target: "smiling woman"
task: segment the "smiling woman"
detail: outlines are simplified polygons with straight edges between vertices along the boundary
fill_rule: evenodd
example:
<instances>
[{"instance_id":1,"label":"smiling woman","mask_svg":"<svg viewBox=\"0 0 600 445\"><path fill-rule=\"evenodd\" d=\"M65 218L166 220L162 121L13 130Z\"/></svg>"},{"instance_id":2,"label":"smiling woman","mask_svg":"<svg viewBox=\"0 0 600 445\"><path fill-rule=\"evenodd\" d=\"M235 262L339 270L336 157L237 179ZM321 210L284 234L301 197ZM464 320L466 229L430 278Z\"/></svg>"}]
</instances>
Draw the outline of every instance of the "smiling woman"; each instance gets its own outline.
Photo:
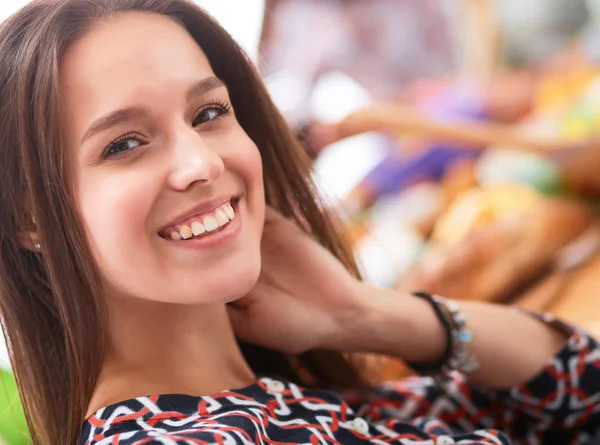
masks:
<instances>
[{"instance_id":1,"label":"smiling woman","mask_svg":"<svg viewBox=\"0 0 600 445\"><path fill-rule=\"evenodd\" d=\"M353 268L349 253L327 229L331 225L319 210L302 153L269 99L251 64L230 37L202 11L189 2L175 0L81 1L35 1L6 21L0 37L2 59L0 96L4 98L0 113L6 119L1 131L4 146L19 147L19 151L1 150L1 164L11 170L0 180L4 196L13 195L15 202L3 202L0 218L4 227L1 271L2 307L15 369L36 443L64 445L76 442L85 415L112 402L149 393L210 394L224 388L244 386L254 380L254 373L272 372L295 380L301 371L307 382L360 382L352 367L338 354L305 355L302 359L256 347L241 346L248 361L244 360L228 322L225 304L247 294L258 278L265 202L278 203L281 212L303 218L319 239ZM191 371L189 364L209 361L216 365ZM149 367L150 357L162 357ZM339 365L334 369L326 364L331 360Z\"/></svg>"},{"instance_id":2,"label":"smiling woman","mask_svg":"<svg viewBox=\"0 0 600 445\"><path fill-rule=\"evenodd\" d=\"M567 444L598 433L596 342L582 332L549 319L494 306L453 303L421 293L417 298L371 287L360 281L353 260L314 191L306 158L268 96L252 64L227 33L193 2L180 0L35 0L0 27L0 308L16 376L35 445L162 445L278 443L299 444L431 443L433 435L442 443L509 444L509 433L528 445L560 433ZM351 360L355 352L395 355L442 380L423 379L363 395L369 389ZM561 398L545 405L549 394ZM344 390L344 398L329 389Z\"/></svg>"},{"instance_id":3,"label":"smiling woman","mask_svg":"<svg viewBox=\"0 0 600 445\"><path fill-rule=\"evenodd\" d=\"M265 203L260 152L237 121L227 87L216 77L206 56L183 27L167 17L131 12L114 18L108 23L96 24L91 32L72 45L65 53L61 67L61 78L63 114L69 123L66 138L73 154L76 199L107 288L114 302L108 308L114 318L121 299L142 295L147 299L167 303L212 303L233 301L253 286L260 270L260 242ZM185 221L194 218L211 229L207 235L182 244L160 236L165 227L177 229L183 238L189 235ZM217 208L233 202L237 208L237 219L217 234L215 216L222 216ZM231 270L236 272L235 286L225 282ZM115 44L125 41L129 44L115 52ZM120 323L116 337L125 324ZM198 264L205 264L199 272Z\"/></svg>"}]
</instances>

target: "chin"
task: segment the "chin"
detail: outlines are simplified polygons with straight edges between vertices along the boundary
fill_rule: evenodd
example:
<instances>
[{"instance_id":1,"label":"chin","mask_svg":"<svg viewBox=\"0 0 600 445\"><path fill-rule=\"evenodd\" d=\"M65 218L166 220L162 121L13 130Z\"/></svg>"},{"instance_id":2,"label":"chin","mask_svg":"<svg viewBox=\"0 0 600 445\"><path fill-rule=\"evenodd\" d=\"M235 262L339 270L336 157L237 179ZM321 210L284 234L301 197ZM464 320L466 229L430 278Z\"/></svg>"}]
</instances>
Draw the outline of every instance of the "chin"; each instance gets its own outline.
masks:
<instances>
[{"instance_id":1,"label":"chin","mask_svg":"<svg viewBox=\"0 0 600 445\"><path fill-rule=\"evenodd\" d=\"M195 254L184 257L186 261L174 261L170 258L162 262L141 259L137 262L139 268L121 268L118 272L113 274L114 280L107 280L115 296L172 304L192 305L213 304L225 304L241 298L250 292L259 278L261 267L260 241L252 243L247 242L229 251L198 258ZM129 264L136 263L129 260Z\"/></svg>"},{"instance_id":2,"label":"chin","mask_svg":"<svg viewBox=\"0 0 600 445\"><path fill-rule=\"evenodd\" d=\"M260 275L260 254L254 259L247 259L229 267L221 267L213 272L208 270L203 273L195 273L191 276L183 276L176 280L177 284L169 285L171 290L169 294L169 302L179 304L226 304L243 297L249 293L255 285ZM173 289L177 289L174 293Z\"/></svg>"}]
</instances>

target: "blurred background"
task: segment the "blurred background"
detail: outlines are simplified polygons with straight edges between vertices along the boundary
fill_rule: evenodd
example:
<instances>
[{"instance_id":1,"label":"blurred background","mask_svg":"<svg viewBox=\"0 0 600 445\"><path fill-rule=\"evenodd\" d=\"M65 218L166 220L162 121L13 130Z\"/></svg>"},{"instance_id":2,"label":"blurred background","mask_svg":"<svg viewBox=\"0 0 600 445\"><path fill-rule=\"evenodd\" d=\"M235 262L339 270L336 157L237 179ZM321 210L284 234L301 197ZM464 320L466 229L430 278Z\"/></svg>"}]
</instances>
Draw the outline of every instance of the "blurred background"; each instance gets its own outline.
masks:
<instances>
[{"instance_id":1,"label":"blurred background","mask_svg":"<svg viewBox=\"0 0 600 445\"><path fill-rule=\"evenodd\" d=\"M315 168L315 179L332 210L341 216L365 278L378 285L405 290L422 290L460 299L516 304L529 309L549 312L600 334L600 163L600 0L198 0L237 40L260 70L275 102L301 141ZM4 383L0 389L0 444L18 445L28 443L5 350L0 359ZM401 378L409 373L400 362L378 361L381 379ZM27 1L1 1L0 20L5 19Z\"/></svg>"}]
</instances>

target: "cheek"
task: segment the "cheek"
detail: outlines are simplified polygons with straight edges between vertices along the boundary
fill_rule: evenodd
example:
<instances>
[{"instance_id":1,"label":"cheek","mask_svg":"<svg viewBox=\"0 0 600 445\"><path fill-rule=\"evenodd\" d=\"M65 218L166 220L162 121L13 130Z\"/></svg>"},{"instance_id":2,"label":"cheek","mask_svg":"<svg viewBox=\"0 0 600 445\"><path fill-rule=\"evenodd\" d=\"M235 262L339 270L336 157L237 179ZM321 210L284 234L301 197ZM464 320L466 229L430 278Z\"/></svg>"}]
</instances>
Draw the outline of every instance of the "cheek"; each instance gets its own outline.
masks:
<instances>
[{"instance_id":1,"label":"cheek","mask_svg":"<svg viewBox=\"0 0 600 445\"><path fill-rule=\"evenodd\" d=\"M241 160L246 166L248 177L248 186L256 190L257 195L264 201L264 191L263 172L262 159L258 149L252 141L250 146L246 155Z\"/></svg>"},{"instance_id":2,"label":"cheek","mask_svg":"<svg viewBox=\"0 0 600 445\"><path fill-rule=\"evenodd\" d=\"M249 185L247 186L255 186L263 188L262 165L262 160L260 152L255 143L240 129L241 134L238 141L235 145L236 148L233 153L229 156L232 169L239 173Z\"/></svg>"},{"instance_id":3,"label":"cheek","mask_svg":"<svg viewBox=\"0 0 600 445\"><path fill-rule=\"evenodd\" d=\"M244 183L244 187L246 191L249 204L253 209L259 220L262 213L264 217L265 198L264 193L263 171L261 154L257 147L251 139L240 129L240 133L238 141L232 146L236 148L230 152L225 160L226 168L240 178Z\"/></svg>"},{"instance_id":4,"label":"cheek","mask_svg":"<svg viewBox=\"0 0 600 445\"><path fill-rule=\"evenodd\" d=\"M265 192L263 176L262 159L259 151L256 146L252 143L253 150L249 151L247 155L246 162L249 172L249 180L252 185L248 185L249 191L249 200L255 209L256 215L256 230L259 240L262 238L262 233L264 224L265 212Z\"/></svg>"},{"instance_id":5,"label":"cheek","mask_svg":"<svg viewBox=\"0 0 600 445\"><path fill-rule=\"evenodd\" d=\"M86 175L85 181L81 181L78 193L78 198L83 219L92 249L97 259L99 267L104 270L110 269L110 263L117 261L126 260L126 253L131 250L131 245L146 237L145 229L147 216L152 204L152 184L142 176L138 177L130 172L122 171L109 174L90 174Z\"/></svg>"}]
</instances>

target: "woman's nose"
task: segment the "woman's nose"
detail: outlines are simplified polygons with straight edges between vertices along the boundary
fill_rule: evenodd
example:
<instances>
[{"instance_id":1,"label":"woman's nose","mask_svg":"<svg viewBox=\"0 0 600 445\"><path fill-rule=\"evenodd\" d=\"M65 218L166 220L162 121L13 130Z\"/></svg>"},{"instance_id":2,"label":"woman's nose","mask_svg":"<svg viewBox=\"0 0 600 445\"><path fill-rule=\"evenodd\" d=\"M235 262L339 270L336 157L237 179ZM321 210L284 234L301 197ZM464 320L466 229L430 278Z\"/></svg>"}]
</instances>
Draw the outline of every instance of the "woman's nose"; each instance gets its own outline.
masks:
<instances>
[{"instance_id":1,"label":"woman's nose","mask_svg":"<svg viewBox=\"0 0 600 445\"><path fill-rule=\"evenodd\" d=\"M222 158L203 140L202 136L192 129L188 129L185 137L180 137L173 151L174 155L174 159L172 171L170 177L171 186L177 190L185 190L193 184L198 183L209 185L216 181L223 173L225 168Z\"/></svg>"}]
</instances>

